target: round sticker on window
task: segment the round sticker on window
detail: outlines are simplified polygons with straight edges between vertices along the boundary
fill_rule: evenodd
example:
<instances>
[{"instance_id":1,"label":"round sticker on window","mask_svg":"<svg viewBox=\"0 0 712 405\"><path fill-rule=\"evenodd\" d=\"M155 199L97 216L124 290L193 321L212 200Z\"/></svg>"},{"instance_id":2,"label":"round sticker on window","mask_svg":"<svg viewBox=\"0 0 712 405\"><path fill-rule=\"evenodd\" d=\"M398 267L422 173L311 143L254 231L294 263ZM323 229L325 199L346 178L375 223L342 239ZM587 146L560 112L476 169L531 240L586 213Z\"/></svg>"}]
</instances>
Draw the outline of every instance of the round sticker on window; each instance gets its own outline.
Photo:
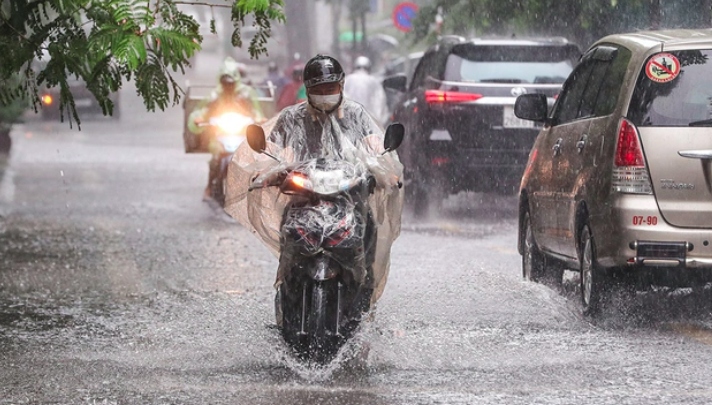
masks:
<instances>
[{"instance_id":1,"label":"round sticker on window","mask_svg":"<svg viewBox=\"0 0 712 405\"><path fill-rule=\"evenodd\" d=\"M659 53L651 58L646 65L646 73L648 78L656 82L663 83L674 80L680 74L680 63L676 56L669 53Z\"/></svg>"}]
</instances>

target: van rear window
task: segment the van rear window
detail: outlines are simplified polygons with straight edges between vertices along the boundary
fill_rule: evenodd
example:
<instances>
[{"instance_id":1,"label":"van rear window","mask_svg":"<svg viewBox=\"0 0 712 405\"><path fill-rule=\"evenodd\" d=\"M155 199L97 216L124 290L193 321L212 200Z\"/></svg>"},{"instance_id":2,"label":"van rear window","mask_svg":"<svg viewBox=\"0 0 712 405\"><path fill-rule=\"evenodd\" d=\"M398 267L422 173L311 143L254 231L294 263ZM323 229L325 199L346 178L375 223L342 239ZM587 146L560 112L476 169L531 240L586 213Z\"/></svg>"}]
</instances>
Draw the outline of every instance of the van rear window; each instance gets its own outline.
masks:
<instances>
[{"instance_id":1,"label":"van rear window","mask_svg":"<svg viewBox=\"0 0 712 405\"><path fill-rule=\"evenodd\" d=\"M712 64L710 60L712 50L707 50L695 50L673 51L654 55L644 63L639 74L634 92L628 112L628 118L638 126L687 126L692 123L712 119ZM655 66L665 65L664 55L672 54L678 60L671 64L674 75L668 76L668 81L656 80L655 72L649 73L648 69L654 69L651 64ZM674 70L675 63L679 63L679 72ZM655 63L657 58L662 62Z\"/></svg>"}]
</instances>

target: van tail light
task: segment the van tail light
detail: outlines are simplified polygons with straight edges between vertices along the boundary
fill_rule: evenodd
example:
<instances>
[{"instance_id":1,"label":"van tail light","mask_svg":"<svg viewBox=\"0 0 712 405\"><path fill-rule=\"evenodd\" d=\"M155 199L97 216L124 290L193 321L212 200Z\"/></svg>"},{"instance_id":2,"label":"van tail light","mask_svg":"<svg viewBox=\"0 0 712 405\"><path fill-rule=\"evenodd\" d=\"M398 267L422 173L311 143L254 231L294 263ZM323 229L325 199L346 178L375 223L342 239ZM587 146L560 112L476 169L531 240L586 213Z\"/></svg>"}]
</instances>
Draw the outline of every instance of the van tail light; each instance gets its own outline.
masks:
<instances>
[{"instance_id":1,"label":"van tail light","mask_svg":"<svg viewBox=\"0 0 712 405\"><path fill-rule=\"evenodd\" d=\"M430 104L445 103L454 103L469 102L476 101L484 96L480 94L470 93L466 93L454 91L426 90L425 93L425 98L426 102Z\"/></svg>"},{"instance_id":2,"label":"van tail light","mask_svg":"<svg viewBox=\"0 0 712 405\"><path fill-rule=\"evenodd\" d=\"M652 188L647 167L643 156L640 139L637 129L629 120L623 118L620 122L618 132L618 137L615 155L615 160L612 177L612 188L614 192L636 194L652 194Z\"/></svg>"}]
</instances>

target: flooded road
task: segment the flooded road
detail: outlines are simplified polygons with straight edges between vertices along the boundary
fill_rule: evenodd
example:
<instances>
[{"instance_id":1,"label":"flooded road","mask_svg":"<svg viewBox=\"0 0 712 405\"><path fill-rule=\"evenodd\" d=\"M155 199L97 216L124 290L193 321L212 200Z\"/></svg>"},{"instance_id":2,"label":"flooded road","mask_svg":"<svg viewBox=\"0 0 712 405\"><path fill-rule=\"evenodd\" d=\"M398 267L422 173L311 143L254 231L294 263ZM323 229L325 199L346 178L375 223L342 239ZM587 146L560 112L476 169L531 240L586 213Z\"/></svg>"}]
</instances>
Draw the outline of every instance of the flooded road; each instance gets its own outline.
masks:
<instances>
[{"instance_id":1,"label":"flooded road","mask_svg":"<svg viewBox=\"0 0 712 405\"><path fill-rule=\"evenodd\" d=\"M442 217L417 222L408 217L394 246L390 279L374 316L330 366L318 369L299 364L287 351L274 327L273 288L277 260L250 234L218 210L200 201L207 175L207 156L182 153L180 108L148 116L139 101L129 104L121 121L86 119L80 132L65 125L32 121L15 129L12 153L3 167L0 194L0 404L428 404L594 404L708 403L712 393L712 294L711 290L642 292L628 301L619 300L595 324L581 315L575 274L570 273L562 290L521 280L520 257L516 252L516 198L469 195L450 198Z\"/></svg>"}]
</instances>

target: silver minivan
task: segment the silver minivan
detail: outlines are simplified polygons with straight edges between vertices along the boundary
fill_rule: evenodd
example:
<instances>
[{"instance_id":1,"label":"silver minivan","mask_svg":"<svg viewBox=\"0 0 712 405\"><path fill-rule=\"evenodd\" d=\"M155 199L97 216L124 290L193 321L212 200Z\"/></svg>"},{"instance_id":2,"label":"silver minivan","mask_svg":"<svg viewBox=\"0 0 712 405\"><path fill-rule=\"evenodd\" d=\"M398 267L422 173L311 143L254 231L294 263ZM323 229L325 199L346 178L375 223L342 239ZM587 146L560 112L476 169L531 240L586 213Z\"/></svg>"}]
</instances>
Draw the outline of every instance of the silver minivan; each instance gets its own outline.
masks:
<instances>
[{"instance_id":1,"label":"silver minivan","mask_svg":"<svg viewBox=\"0 0 712 405\"><path fill-rule=\"evenodd\" d=\"M613 35L602 38L590 47L568 78L549 112L545 95L532 94L519 96L514 113L520 118L544 122L544 127L535 141L520 186L518 245L525 279L537 280L551 277L559 282L564 268L579 270L584 314L593 315L599 311L612 283L620 281L630 285L647 286L654 284L677 286L712 280L712 30L666 30Z\"/></svg>"}]
</instances>

